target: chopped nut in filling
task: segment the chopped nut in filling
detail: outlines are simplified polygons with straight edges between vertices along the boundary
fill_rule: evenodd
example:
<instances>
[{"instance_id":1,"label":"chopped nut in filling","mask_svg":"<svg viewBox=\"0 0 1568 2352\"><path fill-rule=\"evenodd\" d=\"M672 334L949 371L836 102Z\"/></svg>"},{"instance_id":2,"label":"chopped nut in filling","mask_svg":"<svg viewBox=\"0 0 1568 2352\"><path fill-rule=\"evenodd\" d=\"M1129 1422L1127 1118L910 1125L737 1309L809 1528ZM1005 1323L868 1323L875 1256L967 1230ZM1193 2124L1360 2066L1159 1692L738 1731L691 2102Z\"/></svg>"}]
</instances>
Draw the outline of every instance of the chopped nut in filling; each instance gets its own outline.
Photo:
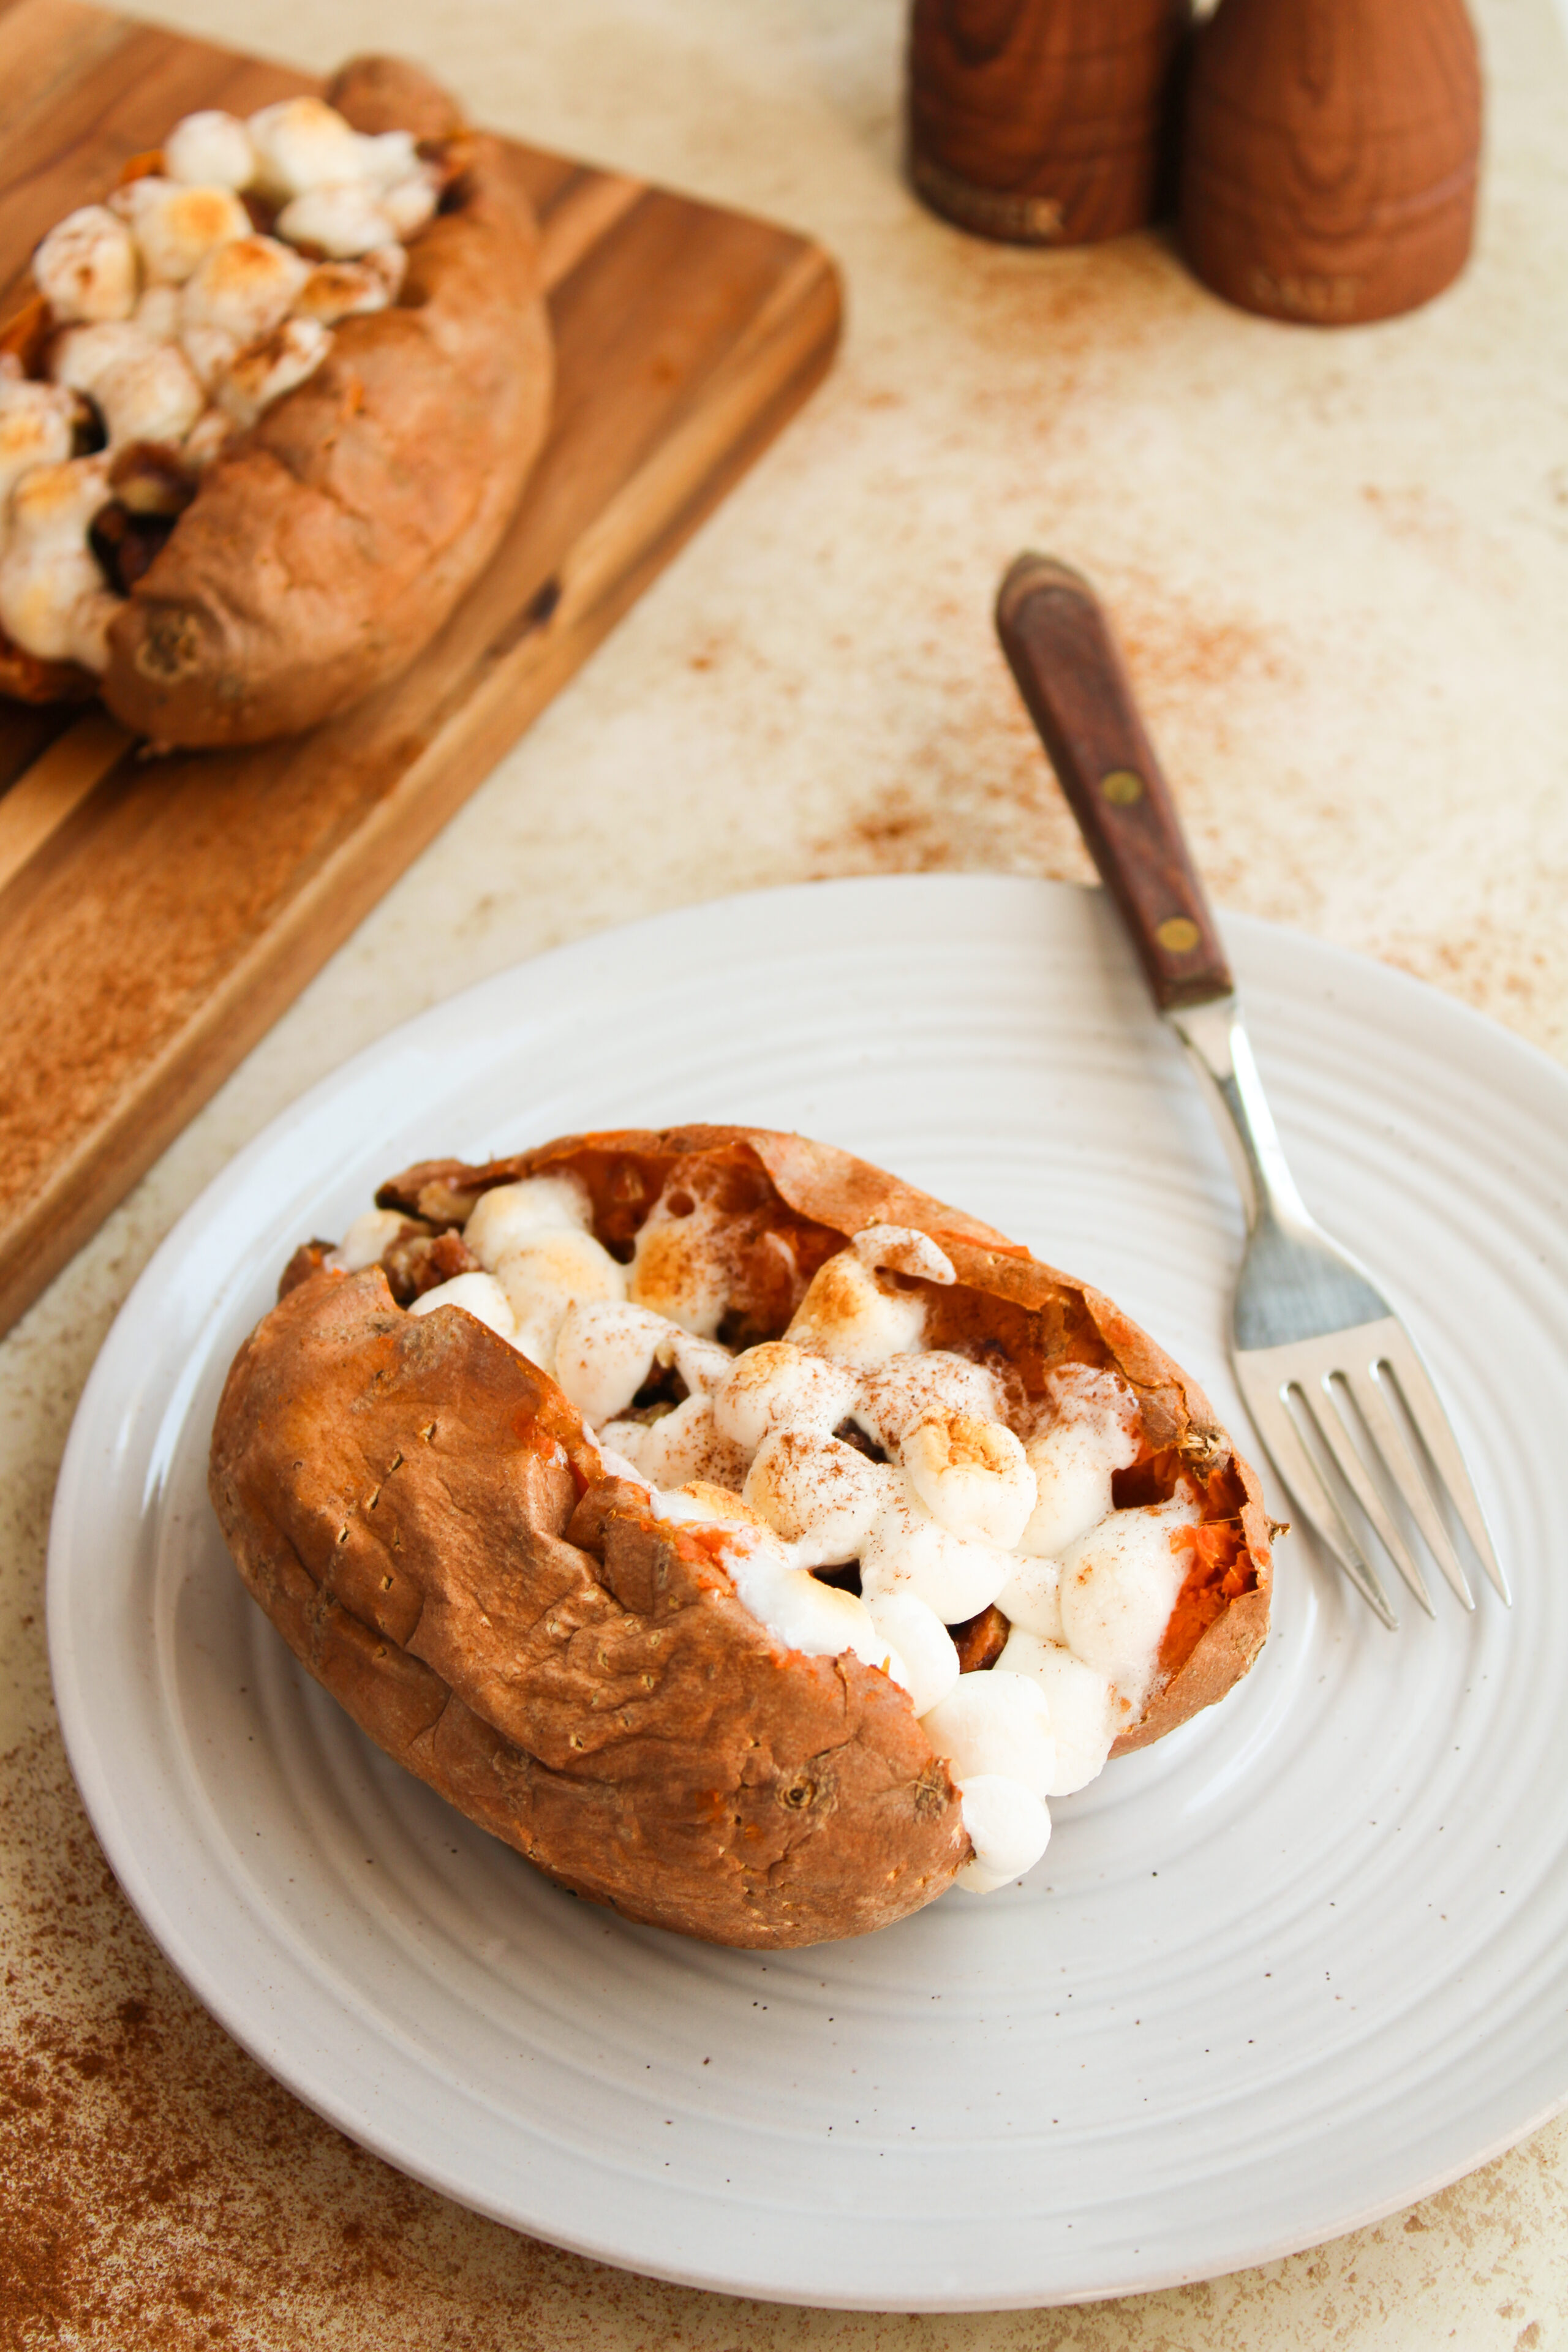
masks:
<instances>
[{"instance_id":1,"label":"chopped nut in filling","mask_svg":"<svg viewBox=\"0 0 1568 2352\"><path fill-rule=\"evenodd\" d=\"M658 1516L720 1528L737 1596L784 1644L811 1655L857 1654L902 1685L959 1790L973 1853L960 1883L984 1893L1017 1878L1046 1850L1049 1801L1086 1787L1148 1702L1201 1529L1203 1496L1183 1467L1116 1494L1117 1476L1151 1459L1135 1394L1118 1372L1070 1360L1046 1373L1043 1397L1010 1403L994 1366L924 1342L931 1296L955 1279L952 1263L925 1234L872 1225L817 1266L782 1336L733 1350L717 1339L730 1303L725 1213L677 1184L652 1205L618 1257L595 1236L587 1189L573 1175L506 1182L458 1203L445 1232L397 1210L374 1210L356 1220L326 1264L346 1273L381 1263L398 1297L418 1316L457 1306L477 1318L550 1374L584 1417L610 1472L639 1483Z\"/></svg>"},{"instance_id":2,"label":"chopped nut in filling","mask_svg":"<svg viewBox=\"0 0 1568 2352\"><path fill-rule=\"evenodd\" d=\"M14 353L0 354L0 631L26 655L100 674L108 663L106 631L121 599L147 571L205 468L278 400L317 373L342 321L384 309L398 299L406 266L405 245L432 219L454 169L446 152L424 152L406 131L362 135L321 100L301 97L265 108L247 121L206 109L175 124L156 163L97 203L75 209L46 235L33 257L33 278L47 312L40 330L41 375L31 381ZM173 504L138 506L124 491L119 462L137 450L186 486Z\"/></svg>"}]
</instances>

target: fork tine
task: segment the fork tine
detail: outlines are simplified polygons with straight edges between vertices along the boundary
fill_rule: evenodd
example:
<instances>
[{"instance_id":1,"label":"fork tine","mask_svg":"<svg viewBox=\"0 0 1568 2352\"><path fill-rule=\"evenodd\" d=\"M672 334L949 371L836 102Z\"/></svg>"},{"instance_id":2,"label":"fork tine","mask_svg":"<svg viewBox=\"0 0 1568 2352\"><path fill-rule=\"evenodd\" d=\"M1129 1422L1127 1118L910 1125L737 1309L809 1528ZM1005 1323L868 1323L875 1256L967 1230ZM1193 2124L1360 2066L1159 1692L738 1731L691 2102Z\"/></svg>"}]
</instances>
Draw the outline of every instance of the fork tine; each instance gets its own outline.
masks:
<instances>
[{"instance_id":1,"label":"fork tine","mask_svg":"<svg viewBox=\"0 0 1568 2352\"><path fill-rule=\"evenodd\" d=\"M1334 1390L1336 1381L1349 1378L1339 1371L1323 1374L1317 1390L1331 1410L1319 1410L1317 1395L1307 1401L1318 1433L1339 1475L1344 1479L1417 1601L1429 1616L1436 1615L1426 1586L1411 1549L1394 1522L1356 1445L1355 1437ZM1394 1482L1405 1492L1396 1475Z\"/></svg>"},{"instance_id":2,"label":"fork tine","mask_svg":"<svg viewBox=\"0 0 1568 2352\"><path fill-rule=\"evenodd\" d=\"M1475 1602L1451 1538L1439 1516L1409 1440L1377 1379L1369 1370L1343 1375L1367 1425L1384 1467L1416 1524L1446 1579L1466 1610L1473 1610Z\"/></svg>"},{"instance_id":3,"label":"fork tine","mask_svg":"<svg viewBox=\"0 0 1568 2352\"><path fill-rule=\"evenodd\" d=\"M1386 1628L1396 1631L1398 1621L1374 1570L1363 1556L1335 1500L1323 1483L1284 1402L1280 1383L1260 1369L1249 1378L1244 1351L1237 1350L1235 1360L1238 1381L1250 1415L1282 1481L1321 1543L1359 1590Z\"/></svg>"},{"instance_id":4,"label":"fork tine","mask_svg":"<svg viewBox=\"0 0 1568 2352\"><path fill-rule=\"evenodd\" d=\"M1379 1347L1371 1367L1373 1384L1381 1390L1377 1366L1386 1362L1411 1420L1444 1485L1488 1577L1504 1601L1512 1605L1510 1589L1460 1449L1421 1357L1403 1325L1394 1318L1379 1336Z\"/></svg>"}]
</instances>

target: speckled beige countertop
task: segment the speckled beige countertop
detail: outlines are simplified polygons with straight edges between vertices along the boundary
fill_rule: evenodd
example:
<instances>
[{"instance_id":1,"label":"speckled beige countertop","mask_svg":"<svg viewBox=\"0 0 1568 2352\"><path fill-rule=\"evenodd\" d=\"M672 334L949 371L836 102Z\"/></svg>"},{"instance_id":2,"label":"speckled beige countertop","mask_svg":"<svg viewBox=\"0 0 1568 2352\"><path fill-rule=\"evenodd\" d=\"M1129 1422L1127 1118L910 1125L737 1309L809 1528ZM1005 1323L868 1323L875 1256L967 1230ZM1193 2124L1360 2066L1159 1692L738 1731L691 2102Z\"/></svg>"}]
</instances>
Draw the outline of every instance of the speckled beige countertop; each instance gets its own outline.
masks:
<instances>
[{"instance_id":1,"label":"speckled beige countertop","mask_svg":"<svg viewBox=\"0 0 1568 2352\"><path fill-rule=\"evenodd\" d=\"M1279 328L1222 310L1151 239L1054 257L971 245L918 211L895 172L900 0L177 0L163 12L188 28L321 68L370 43L422 54L500 126L813 229L846 265L850 321L840 366L798 422L0 1349L0 2284L3 2345L493 2352L1300 2352L1329 2346L1509 2352L1568 2344L1568 2126L1560 2124L1415 2210L1312 2252L1206 2285L1076 2311L911 2319L746 2305L610 2272L472 2218L361 2154L259 2073L190 2001L119 1898L79 1811L53 1724L44 1647L41 1577L50 1494L73 1407L103 1332L154 1244L232 1152L307 1084L405 1015L522 955L622 919L756 884L855 872L952 867L1087 874L992 642L988 600L1006 559L1034 542L1090 568L1116 604L1138 684L1218 898L1396 961L1559 1055L1568 1054L1568 57L1549 0L1481 0L1492 110L1479 257L1460 287L1415 319L1336 335Z\"/></svg>"}]
</instances>

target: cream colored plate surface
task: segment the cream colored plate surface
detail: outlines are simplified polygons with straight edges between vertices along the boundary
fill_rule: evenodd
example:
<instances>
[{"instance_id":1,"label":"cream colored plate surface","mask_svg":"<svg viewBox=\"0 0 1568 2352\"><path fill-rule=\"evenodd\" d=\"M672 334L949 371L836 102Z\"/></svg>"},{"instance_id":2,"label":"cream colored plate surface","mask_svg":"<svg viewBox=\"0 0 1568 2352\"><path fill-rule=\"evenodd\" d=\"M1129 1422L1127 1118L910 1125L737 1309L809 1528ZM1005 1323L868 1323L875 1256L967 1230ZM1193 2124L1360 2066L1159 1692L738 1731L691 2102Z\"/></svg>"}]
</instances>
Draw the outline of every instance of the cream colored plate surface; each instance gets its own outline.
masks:
<instances>
[{"instance_id":1,"label":"cream colored plate surface","mask_svg":"<svg viewBox=\"0 0 1568 2352\"><path fill-rule=\"evenodd\" d=\"M925 877L829 884L719 902L596 938L503 974L395 1033L296 1106L235 1162L173 1233L122 1310L83 1398L60 1481L49 1555L50 1653L71 1761L114 1870L170 1959L230 2031L315 2108L410 2172L500 2220L614 2262L738 2294L903 2311L1066 2302L1216 2273L1317 2242L1412 2200L1517 2138L1568 2099L1568 1565L1560 1482L1567 1297L1568 1077L1496 1028L1392 971L1255 921L1227 923L1265 1074L1306 1195L1327 1226L1377 1270L1428 1352L1472 1461L1518 1596L1387 1633L1293 1541L1281 1547L1276 1630L1258 1669L1226 1705L1058 1806L1054 1844L1027 1883L980 1901L959 1893L880 1937L762 1959L637 1929L559 1894L381 1756L296 1666L229 1569L204 1495L205 1442L225 1368L300 1237L340 1230L383 1175L416 1157L496 1150L581 1127L711 1118L794 1127L845 1145L982 1215L1110 1292L1202 1379L1246 1441L1224 1366L1224 1311L1240 1226L1216 1141L1098 898L1067 887L995 878Z\"/></svg>"}]
</instances>

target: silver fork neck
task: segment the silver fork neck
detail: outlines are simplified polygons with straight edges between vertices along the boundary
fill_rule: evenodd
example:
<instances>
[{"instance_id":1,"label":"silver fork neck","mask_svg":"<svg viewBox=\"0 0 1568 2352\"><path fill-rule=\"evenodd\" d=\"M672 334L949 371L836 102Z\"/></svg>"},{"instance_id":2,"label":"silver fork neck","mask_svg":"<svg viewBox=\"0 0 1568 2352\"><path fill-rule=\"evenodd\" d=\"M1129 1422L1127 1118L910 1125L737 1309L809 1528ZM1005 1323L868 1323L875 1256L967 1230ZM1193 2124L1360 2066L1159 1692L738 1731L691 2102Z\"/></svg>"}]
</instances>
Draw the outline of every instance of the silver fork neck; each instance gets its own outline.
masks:
<instances>
[{"instance_id":1,"label":"silver fork neck","mask_svg":"<svg viewBox=\"0 0 1568 2352\"><path fill-rule=\"evenodd\" d=\"M1291 1176L1262 1087L1237 999L1234 993L1197 1005L1170 1009L1163 1016L1183 1043L1211 1103L1244 1202L1249 1233L1271 1223L1294 1234L1317 1231Z\"/></svg>"}]
</instances>

